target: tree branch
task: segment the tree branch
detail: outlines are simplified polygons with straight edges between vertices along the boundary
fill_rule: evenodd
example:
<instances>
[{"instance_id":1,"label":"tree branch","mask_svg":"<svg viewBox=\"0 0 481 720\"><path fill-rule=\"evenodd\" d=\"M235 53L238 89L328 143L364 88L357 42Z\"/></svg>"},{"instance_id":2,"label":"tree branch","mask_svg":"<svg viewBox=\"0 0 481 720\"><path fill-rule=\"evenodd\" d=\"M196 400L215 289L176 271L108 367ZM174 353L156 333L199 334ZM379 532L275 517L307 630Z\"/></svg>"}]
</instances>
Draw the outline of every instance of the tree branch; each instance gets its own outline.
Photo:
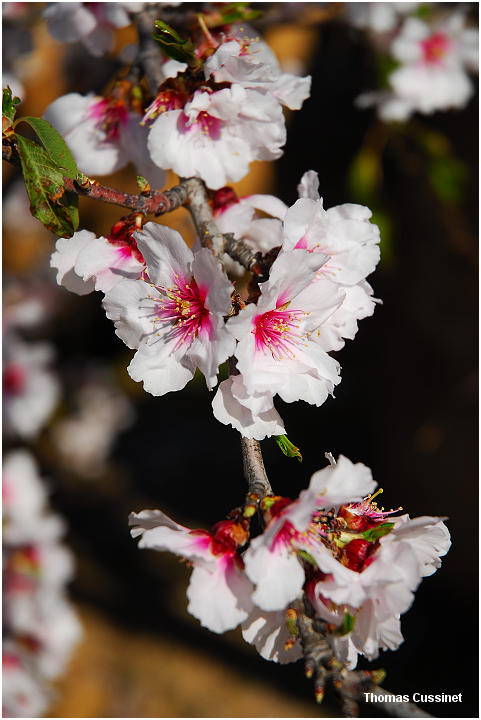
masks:
<instances>
[{"instance_id":1,"label":"tree branch","mask_svg":"<svg viewBox=\"0 0 481 720\"><path fill-rule=\"evenodd\" d=\"M325 623L310 616L306 610L305 600L297 599L291 606L296 612L296 622L304 655L306 677L314 679L316 701L323 702L325 684L330 683L341 697L344 717L357 717L359 701L376 706L391 717L434 717L411 702L400 702L395 700L395 694L378 686L384 677L384 671L347 671L335 658L334 653L327 639Z\"/></svg>"},{"instance_id":2,"label":"tree branch","mask_svg":"<svg viewBox=\"0 0 481 720\"><path fill-rule=\"evenodd\" d=\"M132 15L138 32L139 46L137 57L135 63L142 67L147 78L151 92L154 97L157 95L158 88L165 79L162 69L162 62L164 58L162 51L158 43L153 39L154 21L159 18L159 10L158 5L154 4L149 7L148 5L141 12Z\"/></svg>"}]
</instances>

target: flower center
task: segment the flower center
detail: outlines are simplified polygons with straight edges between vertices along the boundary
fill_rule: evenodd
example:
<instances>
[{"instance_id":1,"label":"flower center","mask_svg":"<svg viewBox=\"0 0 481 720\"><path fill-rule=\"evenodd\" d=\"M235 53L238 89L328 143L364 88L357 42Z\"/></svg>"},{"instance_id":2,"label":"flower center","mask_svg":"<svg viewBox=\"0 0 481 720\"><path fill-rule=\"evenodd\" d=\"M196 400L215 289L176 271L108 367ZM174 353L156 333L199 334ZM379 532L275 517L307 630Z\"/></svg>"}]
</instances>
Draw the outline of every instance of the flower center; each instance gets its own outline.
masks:
<instances>
[{"instance_id":1,"label":"flower center","mask_svg":"<svg viewBox=\"0 0 481 720\"><path fill-rule=\"evenodd\" d=\"M5 367L3 373L3 390L8 395L19 395L25 390L26 382L26 374L24 370L20 365L14 364Z\"/></svg>"},{"instance_id":2,"label":"flower center","mask_svg":"<svg viewBox=\"0 0 481 720\"><path fill-rule=\"evenodd\" d=\"M209 309L204 305L208 290L206 287L198 286L193 276L189 280L176 274L174 285L168 288L157 288L164 296L156 300L158 314L154 322L170 323L172 327L172 337L177 339L176 350L184 343L192 343L200 334L207 340L211 340L212 330Z\"/></svg>"},{"instance_id":3,"label":"flower center","mask_svg":"<svg viewBox=\"0 0 481 720\"><path fill-rule=\"evenodd\" d=\"M265 352L269 351L274 359L279 360L286 358L294 359L297 348L306 346L307 335L299 332L300 325L299 320L308 313L298 310L286 311L284 305L277 309L255 316L253 333L255 337L255 351Z\"/></svg>"},{"instance_id":4,"label":"flower center","mask_svg":"<svg viewBox=\"0 0 481 720\"><path fill-rule=\"evenodd\" d=\"M182 109L186 100L186 95L178 90L171 88L166 88L160 92L146 110L142 120L142 124L149 120L153 120L163 113L167 111Z\"/></svg>"},{"instance_id":5,"label":"flower center","mask_svg":"<svg viewBox=\"0 0 481 720\"><path fill-rule=\"evenodd\" d=\"M179 118L179 131L185 133L195 127L200 127L202 134L208 137L212 140L217 140L220 138L222 126L222 121L204 111L200 111L194 121L190 121L189 117L184 113L181 114Z\"/></svg>"},{"instance_id":6,"label":"flower center","mask_svg":"<svg viewBox=\"0 0 481 720\"><path fill-rule=\"evenodd\" d=\"M88 116L97 120L96 127L105 133L105 139L110 142L118 141L120 133L121 126L125 126L128 120L128 109L123 100L112 98L104 98L92 104L88 112Z\"/></svg>"},{"instance_id":7,"label":"flower center","mask_svg":"<svg viewBox=\"0 0 481 720\"><path fill-rule=\"evenodd\" d=\"M451 42L447 35L441 32L438 32L421 41L424 61L429 64L436 64L440 62L446 53L450 46Z\"/></svg>"},{"instance_id":8,"label":"flower center","mask_svg":"<svg viewBox=\"0 0 481 720\"><path fill-rule=\"evenodd\" d=\"M133 236L133 233L141 228L143 216L140 214L134 214L133 216L129 216L122 218L112 226L110 233L107 237L108 242L113 245L118 247L123 256L133 256L139 262L145 265L145 261L140 251L137 246L137 242Z\"/></svg>"}]
</instances>

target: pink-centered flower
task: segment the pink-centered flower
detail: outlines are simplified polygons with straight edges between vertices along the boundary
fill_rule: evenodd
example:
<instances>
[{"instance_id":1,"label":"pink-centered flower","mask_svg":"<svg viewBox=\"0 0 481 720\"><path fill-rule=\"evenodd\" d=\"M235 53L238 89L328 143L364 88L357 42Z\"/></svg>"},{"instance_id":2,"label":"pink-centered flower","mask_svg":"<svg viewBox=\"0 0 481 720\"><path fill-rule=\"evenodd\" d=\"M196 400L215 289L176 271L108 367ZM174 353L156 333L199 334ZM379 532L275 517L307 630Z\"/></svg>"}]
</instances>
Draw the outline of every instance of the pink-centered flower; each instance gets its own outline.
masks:
<instances>
[{"instance_id":1,"label":"pink-centered flower","mask_svg":"<svg viewBox=\"0 0 481 720\"><path fill-rule=\"evenodd\" d=\"M211 531L199 530L191 530L174 522L159 510L145 510L138 513L130 513L129 523L133 537L140 537L139 547L160 550L168 550L190 561L194 568L191 576L187 594L189 600L188 611L200 621L202 625L217 633L221 633L234 628L247 617L252 608L251 594L252 585L244 573L242 560L238 552L239 548L246 542L248 536L245 524L227 520L216 524Z\"/></svg>"},{"instance_id":2,"label":"pink-centered flower","mask_svg":"<svg viewBox=\"0 0 481 720\"><path fill-rule=\"evenodd\" d=\"M170 391L182 389L193 376L197 366L204 375L209 389L215 385L218 366L231 355L236 342L226 329L224 319L230 312L232 287L221 267L210 251L204 248L194 255L187 247L179 233L169 228L149 222L142 230L135 233L135 238L146 263L147 280L123 280L107 293L104 302L107 316L115 322L117 333L129 347L138 349L129 367L129 373L134 380L144 382L144 388L155 395L162 395Z\"/></svg>"},{"instance_id":3,"label":"pink-centered flower","mask_svg":"<svg viewBox=\"0 0 481 720\"><path fill-rule=\"evenodd\" d=\"M390 91L368 94L359 98L359 105L377 104L380 116L385 120L405 121L415 112L426 114L465 106L474 92L473 84L467 71L478 71L478 30L467 26L463 12L457 11L430 24L416 17L411 17L406 20L392 44L391 51L394 58L401 65L389 75Z\"/></svg>"},{"instance_id":4,"label":"pink-centered flower","mask_svg":"<svg viewBox=\"0 0 481 720\"><path fill-rule=\"evenodd\" d=\"M322 278L314 282L320 268L327 258L320 253L310 253L306 250L291 250L280 255L272 265L268 281L260 285L261 295L257 303L248 305L235 317L228 321L227 328L239 342L236 349L237 366L248 394L263 393L278 394L286 403L301 399L311 404L321 405L339 382L338 364L331 358L312 340L312 336L342 302L343 295L336 286Z\"/></svg>"},{"instance_id":5,"label":"pink-centered flower","mask_svg":"<svg viewBox=\"0 0 481 720\"><path fill-rule=\"evenodd\" d=\"M202 178L210 188L218 189L230 182L238 181L248 172L249 164L254 160L271 160L280 157L285 139L285 127L281 107L272 96L235 85L213 92L206 89L197 90L181 109L168 110L160 115L151 126L148 141L148 146L153 162L161 168L169 168L181 176L197 176Z\"/></svg>"},{"instance_id":6,"label":"pink-centered flower","mask_svg":"<svg viewBox=\"0 0 481 720\"><path fill-rule=\"evenodd\" d=\"M140 226L140 215L139 222L135 222L136 218L116 223L107 237L97 236L92 232L85 230L78 231L70 238L58 238L54 252L51 257L50 265L57 270L57 282L70 291L80 295L88 294L94 290L107 292L124 278L136 279L140 277L145 269L145 262L133 234Z\"/></svg>"},{"instance_id":7,"label":"pink-centered flower","mask_svg":"<svg viewBox=\"0 0 481 720\"><path fill-rule=\"evenodd\" d=\"M265 499L263 507L268 524L263 534L252 541L244 556L247 575L256 586L252 598L257 607L267 612L279 612L303 592L307 594L317 615L327 623L328 637L339 661L355 667L358 652L371 659L378 656L379 649L395 649L402 641L399 618L412 604L414 593L422 578L433 573L440 565L440 556L446 554L450 545L449 534L441 518L425 517L393 516L396 510L387 511L377 506L371 493L375 486L369 469L361 464L354 465L342 455L337 463L316 473L311 479L310 485L294 503L284 498Z\"/></svg>"},{"instance_id":8,"label":"pink-centered flower","mask_svg":"<svg viewBox=\"0 0 481 720\"><path fill-rule=\"evenodd\" d=\"M147 148L148 129L141 125L141 116L131 110L124 99L112 97L103 98L92 94L85 96L75 93L70 93L57 99L47 107L43 117L63 136L73 155L79 169L86 174L99 175L110 174L124 167L130 162L134 164L139 174L146 178L153 187L161 187L165 181L165 175L151 160Z\"/></svg>"}]
</instances>

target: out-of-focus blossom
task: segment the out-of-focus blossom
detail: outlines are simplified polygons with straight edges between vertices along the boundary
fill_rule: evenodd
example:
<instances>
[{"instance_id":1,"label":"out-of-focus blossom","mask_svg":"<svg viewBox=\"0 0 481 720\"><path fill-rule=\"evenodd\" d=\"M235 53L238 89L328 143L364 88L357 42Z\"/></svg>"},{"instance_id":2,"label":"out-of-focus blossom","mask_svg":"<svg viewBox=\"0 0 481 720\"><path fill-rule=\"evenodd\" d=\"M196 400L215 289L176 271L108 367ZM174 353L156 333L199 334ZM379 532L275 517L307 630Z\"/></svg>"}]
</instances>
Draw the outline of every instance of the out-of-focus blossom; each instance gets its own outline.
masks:
<instances>
[{"instance_id":1,"label":"out-of-focus blossom","mask_svg":"<svg viewBox=\"0 0 481 720\"><path fill-rule=\"evenodd\" d=\"M159 510L145 510L138 513L130 513L129 523L133 528L131 532L133 537L141 536L138 547L170 551L190 561L194 568L191 576L187 594L189 600L188 611L200 621L202 625L217 633L221 633L234 628L246 619L252 608L251 594L252 585L244 573L242 560L237 550L248 540L247 523L227 520L217 523L210 532L203 530L191 530L174 522Z\"/></svg>"},{"instance_id":2,"label":"out-of-focus blossom","mask_svg":"<svg viewBox=\"0 0 481 720\"><path fill-rule=\"evenodd\" d=\"M112 50L114 39L113 29L125 27L131 23L129 12L136 12L141 10L146 3L110 2L50 2L42 14L47 22L49 32L56 39L62 42L75 42L80 41L93 56L100 56Z\"/></svg>"},{"instance_id":3,"label":"out-of-focus blossom","mask_svg":"<svg viewBox=\"0 0 481 720\"><path fill-rule=\"evenodd\" d=\"M76 411L56 423L52 429L51 435L62 463L69 471L73 471L84 477L93 478L101 475L105 468L105 464L114 443L119 433L133 422L133 409L126 396L120 392L106 379L96 378L81 385L76 394Z\"/></svg>"},{"instance_id":4,"label":"out-of-focus blossom","mask_svg":"<svg viewBox=\"0 0 481 720\"><path fill-rule=\"evenodd\" d=\"M57 99L47 107L44 117L64 138L71 151L80 170L85 173L96 175L110 174L124 167L131 161L137 169L138 173L147 179L153 187L161 187L165 181L165 175L151 160L147 148L148 129L140 124L141 118L137 112L132 111L125 97L102 97L91 94L84 96L77 93L70 93Z\"/></svg>"},{"instance_id":5,"label":"out-of-focus blossom","mask_svg":"<svg viewBox=\"0 0 481 720\"><path fill-rule=\"evenodd\" d=\"M358 100L358 105L364 107L374 104L378 106L379 115L385 120L405 121L415 112L426 114L465 106L474 92L473 84L466 70L477 70L479 35L477 29L466 27L464 14L457 12L432 24L413 17L407 19L392 44L391 51L399 66L390 74L388 80L391 90L364 94Z\"/></svg>"},{"instance_id":6,"label":"out-of-focus blossom","mask_svg":"<svg viewBox=\"0 0 481 720\"><path fill-rule=\"evenodd\" d=\"M48 369L54 355L53 349L48 343L26 342L11 332L4 337L3 380L3 411L4 429L8 434L28 439L33 437L45 424L56 406L59 396L59 383L54 374Z\"/></svg>"},{"instance_id":7,"label":"out-of-focus blossom","mask_svg":"<svg viewBox=\"0 0 481 720\"><path fill-rule=\"evenodd\" d=\"M370 30L376 33L381 33L388 32L394 29L402 17L415 11L419 4L418 2L353 2L349 3L345 3L346 17L348 21L357 28Z\"/></svg>"},{"instance_id":8,"label":"out-of-focus blossom","mask_svg":"<svg viewBox=\"0 0 481 720\"><path fill-rule=\"evenodd\" d=\"M228 315L231 309L232 286L217 260L206 247L194 255L186 245L179 233L169 228L153 223L147 223L143 229L134 234L145 261L149 282L142 280L122 280L105 296L104 305L108 317L115 322L117 335L131 348L138 349L128 369L132 379L144 382L144 389L154 395L162 395L168 392L182 389L194 374L196 367L203 373L209 389L215 385L218 368L232 353L235 343L234 339L225 326L224 316Z\"/></svg>"},{"instance_id":9,"label":"out-of-focus blossom","mask_svg":"<svg viewBox=\"0 0 481 720\"><path fill-rule=\"evenodd\" d=\"M9 453L4 462L2 492L2 522L4 529L3 562L3 601L4 659L3 690L4 703L15 716L32 716L43 712L51 694L47 681L56 677L63 671L70 655L81 634L79 621L67 598L65 587L73 573L73 562L70 552L59 542L64 529L61 519L49 510L45 490L32 457L25 449ZM27 712L33 708L39 708L38 713Z\"/></svg>"}]
</instances>

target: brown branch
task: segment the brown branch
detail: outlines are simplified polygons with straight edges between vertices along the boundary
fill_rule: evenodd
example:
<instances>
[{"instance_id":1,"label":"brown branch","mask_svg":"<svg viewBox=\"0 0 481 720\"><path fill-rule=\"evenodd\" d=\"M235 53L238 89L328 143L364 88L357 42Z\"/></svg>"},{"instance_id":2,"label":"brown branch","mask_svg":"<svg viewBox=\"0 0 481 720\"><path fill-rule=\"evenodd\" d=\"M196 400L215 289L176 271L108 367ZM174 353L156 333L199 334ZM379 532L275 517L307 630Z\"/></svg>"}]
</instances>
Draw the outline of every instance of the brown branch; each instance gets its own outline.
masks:
<instances>
[{"instance_id":1,"label":"brown branch","mask_svg":"<svg viewBox=\"0 0 481 720\"><path fill-rule=\"evenodd\" d=\"M207 247L218 257L224 252L225 241L224 236L218 229L215 223L206 188L202 180L195 177L185 179L181 177L181 184L186 188L188 204L187 206L190 212L202 246Z\"/></svg>"},{"instance_id":2,"label":"brown branch","mask_svg":"<svg viewBox=\"0 0 481 720\"><path fill-rule=\"evenodd\" d=\"M326 625L323 621L311 617L303 599L297 599L291 606L297 614L296 622L304 655L306 677L314 679L316 701L323 702L325 684L331 684L339 695L342 701L343 717L358 717L358 702L375 705L391 717L434 717L418 707L415 703L396 701L396 695L378 686L384 677L384 671L347 671L336 659L334 653L327 639Z\"/></svg>"},{"instance_id":3,"label":"brown branch","mask_svg":"<svg viewBox=\"0 0 481 720\"><path fill-rule=\"evenodd\" d=\"M132 16L137 29L139 42L139 47L136 60L134 64L140 65L143 69L147 79L151 92L154 97L157 95L158 88L165 79L162 69L162 62L164 58L162 51L158 43L153 39L154 21L160 17L159 8L155 3L140 12Z\"/></svg>"}]
</instances>

